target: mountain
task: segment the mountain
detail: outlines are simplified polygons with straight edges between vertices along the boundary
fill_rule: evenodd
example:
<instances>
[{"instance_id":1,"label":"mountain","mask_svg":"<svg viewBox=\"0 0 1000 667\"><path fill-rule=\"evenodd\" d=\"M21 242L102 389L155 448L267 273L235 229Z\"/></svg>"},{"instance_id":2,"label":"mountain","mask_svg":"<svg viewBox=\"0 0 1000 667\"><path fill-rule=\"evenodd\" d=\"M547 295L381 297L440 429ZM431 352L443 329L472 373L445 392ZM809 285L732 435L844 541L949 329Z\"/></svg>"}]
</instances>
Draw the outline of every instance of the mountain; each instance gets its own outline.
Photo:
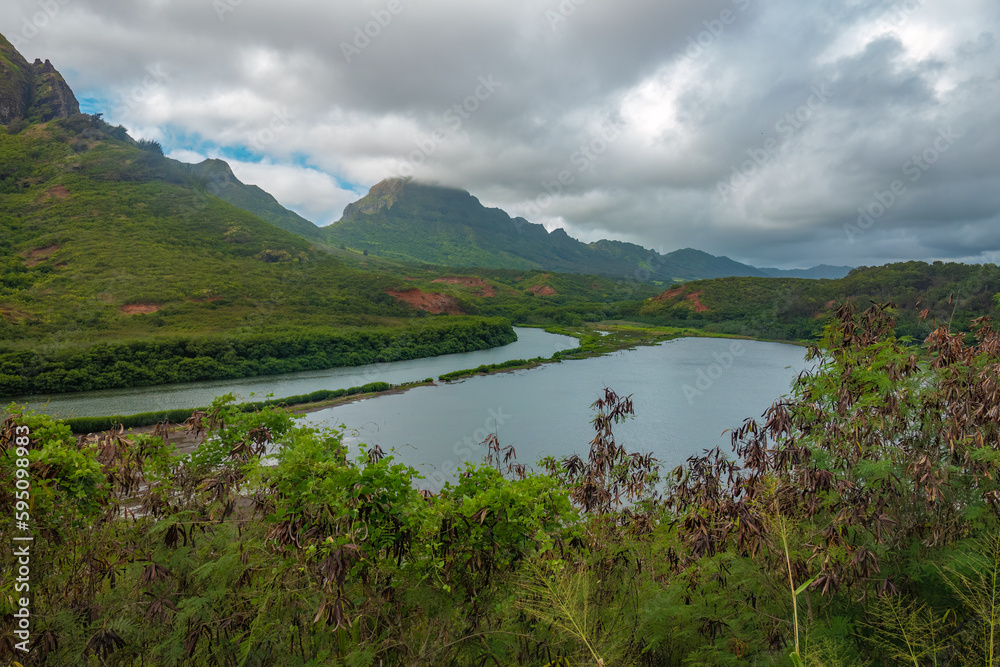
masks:
<instances>
[{"instance_id":1,"label":"mountain","mask_svg":"<svg viewBox=\"0 0 1000 667\"><path fill-rule=\"evenodd\" d=\"M598 274L638 282L672 282L732 276L772 277L837 278L847 274L849 267L818 267L800 270L761 269L693 249L684 249L662 254L632 243L604 240L586 244L570 237L563 229L548 230L522 218L512 218L500 209L483 207L479 200L464 190L425 184L406 179L387 179L373 186L368 195L346 207L342 219L323 229L328 242L400 260L454 266L549 270L563 272Z\"/></svg>"},{"instance_id":2,"label":"mountain","mask_svg":"<svg viewBox=\"0 0 1000 667\"><path fill-rule=\"evenodd\" d=\"M271 195L255 185L247 185L238 180L226 162L216 159L209 159L197 164L188 164L184 165L192 174L201 179L209 193L242 209L275 226L313 241L322 240L324 236L321 229L311 222L284 207Z\"/></svg>"},{"instance_id":3,"label":"mountain","mask_svg":"<svg viewBox=\"0 0 1000 667\"><path fill-rule=\"evenodd\" d=\"M48 60L42 61L37 59L30 65L7 39L0 35L0 123L7 125L13 123L44 122L57 118L64 118L79 112L79 104L69 86Z\"/></svg>"},{"instance_id":4,"label":"mountain","mask_svg":"<svg viewBox=\"0 0 1000 667\"><path fill-rule=\"evenodd\" d=\"M550 234L543 226L512 218L500 209L485 208L476 198L464 190L426 185L399 179L388 179L375 185L364 198L347 206L341 220L325 228L329 242L336 245L345 245L391 258L449 266L472 266L519 269L545 269L566 272L611 274L617 264L595 265L588 247L559 230Z\"/></svg>"},{"instance_id":5,"label":"mountain","mask_svg":"<svg viewBox=\"0 0 1000 667\"><path fill-rule=\"evenodd\" d=\"M849 274L853 267L845 266L835 266L823 264L807 269L792 269L762 268L758 270L768 277L806 278L813 279L837 279L842 278Z\"/></svg>"},{"instance_id":6,"label":"mountain","mask_svg":"<svg viewBox=\"0 0 1000 667\"><path fill-rule=\"evenodd\" d=\"M240 183L222 161L188 165L164 157L157 142L132 139L123 126L112 127L100 117L79 113L76 98L50 62L28 65L5 39L0 42L5 123L0 124L0 396L133 386L286 372L479 349L509 342L515 337L509 321L468 316L455 298L454 316L433 318L392 295L414 287L401 276L349 267L304 237L316 231L260 189Z\"/></svg>"},{"instance_id":7,"label":"mountain","mask_svg":"<svg viewBox=\"0 0 1000 667\"><path fill-rule=\"evenodd\" d=\"M846 277L829 280L812 280L788 277L779 278L734 277L695 281L676 286L643 301L633 310L631 304L622 315L625 319L671 326L689 326L713 332L790 340L813 338L841 305L851 301L861 310L875 303L892 303L898 310L897 334L921 341L940 323L947 323L953 331L969 331L978 317L995 314L998 307L996 292L1000 279L1000 267L992 264L976 265L953 263L910 261L874 267L856 267Z\"/></svg>"}]
</instances>

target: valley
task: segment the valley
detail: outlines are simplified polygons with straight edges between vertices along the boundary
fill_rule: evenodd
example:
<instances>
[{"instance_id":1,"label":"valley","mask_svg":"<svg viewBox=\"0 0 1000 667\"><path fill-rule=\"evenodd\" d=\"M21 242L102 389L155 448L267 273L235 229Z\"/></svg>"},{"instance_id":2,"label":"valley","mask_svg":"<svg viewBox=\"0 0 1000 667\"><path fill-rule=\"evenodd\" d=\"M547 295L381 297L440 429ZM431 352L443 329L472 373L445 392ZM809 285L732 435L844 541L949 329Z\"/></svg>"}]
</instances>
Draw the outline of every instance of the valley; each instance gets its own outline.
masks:
<instances>
[{"instance_id":1,"label":"valley","mask_svg":"<svg viewBox=\"0 0 1000 667\"><path fill-rule=\"evenodd\" d=\"M376 666L629 666L753 664L801 667L991 664L1000 635L1000 372L1000 267L993 263L909 260L854 267L869 249L903 258L919 224L889 239L878 236L908 204L880 197L864 252L815 251L838 264L793 264L807 229L830 241L818 223L850 189L781 158L824 137L807 123L820 105L799 106L786 144L760 139L752 104L722 95L708 99L715 38L750 39L748 2L694 26L683 53L626 95L620 65L644 37L637 21L611 58L582 27L613 34L621 8L561 3L517 83L530 84L557 49L586 44L566 71L580 69L592 47L603 61L584 85L547 86L542 105L520 116L505 82L445 108L464 112L420 157L431 174L453 173L490 193L519 191L573 124L551 114L562 94L587 100L571 119L587 127L594 87L610 79L628 161L615 163L606 137L572 181L588 191L533 221L484 205L477 194L434 177L402 179L395 154L414 156L412 136L454 92L448 66L435 61L404 82L391 80L421 49L391 52L393 35L417 29L422 45L440 22L471 67L494 61L503 11L477 7L492 23L466 34L447 25L465 10L455 5L437 22L395 0L364 15L346 51L320 19L339 4L300 6L281 46L264 38L288 10L228 0L187 24L173 64L199 94L185 99L122 80L123 102L104 118L97 88L128 62L86 72L99 48L126 49L130 11L57 33L98 6L41 2L10 41L0 35L0 530L0 659L25 667ZM617 229L623 238L654 238L661 228L789 268L763 268L689 247L658 251L612 237L583 243L560 226L573 211L592 229ZM720 169L719 147L740 144L718 120L736 114L753 140L723 201L699 201L697 181ZM920 225L949 221L946 258L981 239L935 206L948 182L920 210ZM144 49L167 53L183 3L145 3L156 27ZM75 44L80 62L28 61L17 48L36 48L50 35ZM894 41L864 50L866 86L904 46ZM322 227L309 219L362 182L375 184ZM303 104L301 124L258 122L287 97ZM148 98L157 118L197 117L199 124L123 121ZM650 96L665 95L678 70L700 90L650 106ZM925 89L897 61L905 83L878 93L917 98ZM873 150L901 124L848 159L852 185ZM537 38L538 25L521 25L506 49L519 52ZM993 48L986 36L961 43L963 59ZM834 106L853 97L846 77L822 101ZM971 83L957 79L927 91L960 97ZM676 131L698 120L712 126L707 140ZM354 68L307 50L319 40ZM234 53L221 51L230 32L245 40ZM851 114L829 136L866 123ZM298 70L309 73L306 91L290 84ZM840 169L827 145L823 173ZM525 144L501 145L513 127ZM66 79L85 82L78 99ZM251 91L265 80L267 103ZM502 138L476 133L481 121Z\"/></svg>"}]
</instances>

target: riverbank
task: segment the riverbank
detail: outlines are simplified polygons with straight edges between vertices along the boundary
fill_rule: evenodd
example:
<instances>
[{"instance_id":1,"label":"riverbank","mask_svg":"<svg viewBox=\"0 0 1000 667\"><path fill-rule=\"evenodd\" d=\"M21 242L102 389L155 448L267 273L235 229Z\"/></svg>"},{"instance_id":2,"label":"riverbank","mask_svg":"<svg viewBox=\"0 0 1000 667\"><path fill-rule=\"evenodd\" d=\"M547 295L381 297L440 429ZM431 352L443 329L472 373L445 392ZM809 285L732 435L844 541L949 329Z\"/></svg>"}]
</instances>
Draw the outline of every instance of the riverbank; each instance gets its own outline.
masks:
<instances>
[{"instance_id":1,"label":"riverbank","mask_svg":"<svg viewBox=\"0 0 1000 667\"><path fill-rule=\"evenodd\" d=\"M530 327L544 330L548 333L576 338L579 344L576 348L557 351L547 358L518 359L440 374L438 381L444 384L473 376L512 372L564 361L590 358L640 346L647 346L682 337L738 338L747 339L749 337L718 334L687 328L647 326L624 322L603 322L580 326ZM193 439L185 437L183 423L195 410L204 408L184 409L102 417L87 417L71 418L64 420L76 434L85 436L106 431L116 426L123 426L130 432L150 432L160 423L170 437L170 441L182 454L192 450L196 445ZM429 376L423 380L393 384L382 382L335 390L323 390L310 393L243 404L247 411L273 405L286 407L296 414L306 414L344 404L388 394L401 394L414 388L438 384Z\"/></svg>"}]
</instances>

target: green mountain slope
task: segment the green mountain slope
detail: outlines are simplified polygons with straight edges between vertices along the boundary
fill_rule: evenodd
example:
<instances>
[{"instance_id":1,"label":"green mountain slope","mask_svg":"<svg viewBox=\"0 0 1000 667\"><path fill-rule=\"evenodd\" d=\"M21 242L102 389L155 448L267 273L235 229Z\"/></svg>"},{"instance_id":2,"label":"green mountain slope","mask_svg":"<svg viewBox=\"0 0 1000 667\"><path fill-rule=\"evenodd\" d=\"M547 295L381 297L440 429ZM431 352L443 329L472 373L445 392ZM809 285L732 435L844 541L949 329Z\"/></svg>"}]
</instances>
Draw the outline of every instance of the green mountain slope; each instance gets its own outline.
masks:
<instances>
[{"instance_id":1,"label":"green mountain slope","mask_svg":"<svg viewBox=\"0 0 1000 667\"><path fill-rule=\"evenodd\" d=\"M371 362L387 356L401 358L473 349L508 342L513 334L506 322L463 318L434 321L387 293L407 286L397 277L349 268L304 240L206 192L201 178L154 150L144 150L96 117L78 115L30 125L15 134L0 134L0 395L99 388L261 374Z\"/></svg>"},{"instance_id":2,"label":"green mountain slope","mask_svg":"<svg viewBox=\"0 0 1000 667\"><path fill-rule=\"evenodd\" d=\"M0 35L0 123L7 125L14 123L19 127L33 121L45 122L54 118L63 118L79 112L79 104L66 82L48 60L28 63L6 38Z\"/></svg>"},{"instance_id":3,"label":"green mountain slope","mask_svg":"<svg viewBox=\"0 0 1000 667\"><path fill-rule=\"evenodd\" d=\"M232 179L223 192L241 203L239 207L215 195L213 172L232 176L224 162L191 166L166 159L156 142L134 141L122 127L111 127L99 117L77 113L75 99L51 64L28 65L5 39L0 46L7 120L0 129L0 395L94 389L284 372L471 350L510 342L515 337L508 321L461 316L434 318L389 294L409 286L402 277L350 267L279 224L310 234L309 228L262 191ZM245 209L257 210L269 223Z\"/></svg>"},{"instance_id":4,"label":"green mountain slope","mask_svg":"<svg viewBox=\"0 0 1000 667\"><path fill-rule=\"evenodd\" d=\"M486 208L472 195L462 190L429 185L401 179L388 179L373 186L367 196L347 207L341 220L323 230L331 244L360 249L385 257L453 266L472 266L600 274L640 282L671 282L729 276L800 275L804 277L827 277L838 272L837 267L827 267L814 276L812 269L786 274L776 269L763 270L693 249L683 249L663 255L635 244L604 240L589 244L573 239L561 228L548 233L542 225L511 217L501 210ZM836 278L846 274L849 267L842 267Z\"/></svg>"},{"instance_id":5,"label":"green mountain slope","mask_svg":"<svg viewBox=\"0 0 1000 667\"><path fill-rule=\"evenodd\" d=\"M936 323L949 323L954 330L967 331L975 318L996 313L1000 288L1000 267L992 264L976 265L936 262L932 264L913 261L874 267L862 267L852 270L848 276L833 280L822 279L734 277L690 282L643 301L636 309L626 308L624 316L638 321L675 326L690 326L717 332L783 339L808 339L816 335L838 307L850 299L863 308L873 302L893 302L898 308L898 333L922 342Z\"/></svg>"},{"instance_id":6,"label":"green mountain slope","mask_svg":"<svg viewBox=\"0 0 1000 667\"><path fill-rule=\"evenodd\" d=\"M561 233L549 234L542 226L511 218L500 209L487 209L473 196L463 190L425 185L391 178L373 186L367 196L347 207L342 220L324 229L330 243L358 248L387 257L450 266L481 266L518 269L543 269L597 273L606 273L586 266L587 246Z\"/></svg>"},{"instance_id":7,"label":"green mountain slope","mask_svg":"<svg viewBox=\"0 0 1000 667\"><path fill-rule=\"evenodd\" d=\"M200 178L207 191L225 201L275 226L313 241L323 240L324 236L321 229L311 222L284 207L271 195L255 185L247 185L238 180L228 164L222 160L210 159L194 165L184 165L190 172Z\"/></svg>"}]
</instances>

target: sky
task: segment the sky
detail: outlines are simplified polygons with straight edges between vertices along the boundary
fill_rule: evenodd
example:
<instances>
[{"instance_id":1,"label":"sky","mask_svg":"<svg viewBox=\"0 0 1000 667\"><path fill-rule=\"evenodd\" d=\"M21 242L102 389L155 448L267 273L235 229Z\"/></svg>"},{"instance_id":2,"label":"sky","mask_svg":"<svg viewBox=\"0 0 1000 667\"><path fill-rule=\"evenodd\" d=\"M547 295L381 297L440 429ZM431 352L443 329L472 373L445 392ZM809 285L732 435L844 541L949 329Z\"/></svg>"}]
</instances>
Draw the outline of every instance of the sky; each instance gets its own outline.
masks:
<instances>
[{"instance_id":1,"label":"sky","mask_svg":"<svg viewBox=\"0 0 1000 667\"><path fill-rule=\"evenodd\" d=\"M30 60L47 57L66 78L85 110L127 127L134 138L158 139L169 156L189 163L216 156L229 162L240 180L263 187L285 205L321 226L337 222L346 206L384 178L400 176L469 190L479 201L587 241L613 237L665 252L689 246L759 266L802 268L819 264L859 266L906 260L997 262L1000 241L1000 3L990 0L369 0L5 0L0 9L0 31Z\"/></svg>"}]
</instances>

